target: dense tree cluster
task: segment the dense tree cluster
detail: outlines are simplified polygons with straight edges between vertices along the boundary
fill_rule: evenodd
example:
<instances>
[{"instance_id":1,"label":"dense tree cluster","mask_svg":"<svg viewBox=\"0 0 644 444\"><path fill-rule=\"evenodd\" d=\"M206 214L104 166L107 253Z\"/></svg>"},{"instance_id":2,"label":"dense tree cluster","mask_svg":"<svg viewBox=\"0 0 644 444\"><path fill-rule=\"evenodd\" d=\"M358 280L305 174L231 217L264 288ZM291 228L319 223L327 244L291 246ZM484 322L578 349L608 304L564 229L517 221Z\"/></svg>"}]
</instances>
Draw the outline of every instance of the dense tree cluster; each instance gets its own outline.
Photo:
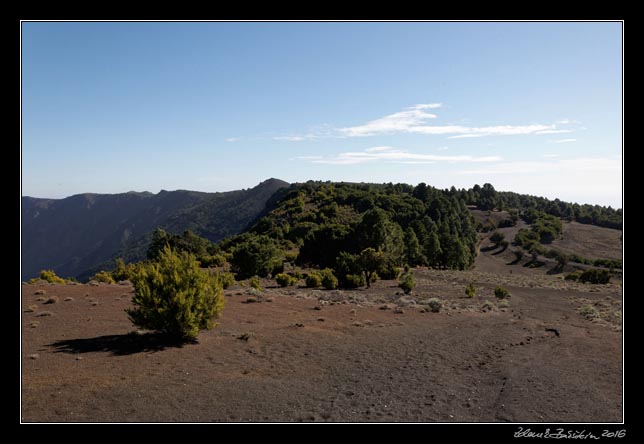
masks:
<instances>
[{"instance_id":1,"label":"dense tree cluster","mask_svg":"<svg viewBox=\"0 0 644 444\"><path fill-rule=\"evenodd\" d=\"M470 205L475 205L480 209L486 210L499 209L517 209L523 214L531 209L544 212L555 217L586 224L591 224L614 229L622 229L622 210L604 206L572 203L562 201L558 199L550 200L546 198L509 192L497 192L491 184L484 184L483 187L476 185L468 190L457 190L453 188L448 192Z\"/></svg>"},{"instance_id":2,"label":"dense tree cluster","mask_svg":"<svg viewBox=\"0 0 644 444\"><path fill-rule=\"evenodd\" d=\"M394 279L398 273L397 268L407 264L456 269L467 269L474 261L477 239L473 220L463 200L422 183L415 187L403 184L359 184L308 182L303 184L292 185L274 209L261 219L246 233L222 242L221 247L232 255L232 264L240 273L264 275L271 272L272 266L248 269L246 261L238 261L239 252L252 242L256 248L271 249L271 253L259 261L284 258L287 251L298 251L297 264L333 269L342 286L363 285L360 275L364 275L364 286L379 277Z\"/></svg>"}]
</instances>

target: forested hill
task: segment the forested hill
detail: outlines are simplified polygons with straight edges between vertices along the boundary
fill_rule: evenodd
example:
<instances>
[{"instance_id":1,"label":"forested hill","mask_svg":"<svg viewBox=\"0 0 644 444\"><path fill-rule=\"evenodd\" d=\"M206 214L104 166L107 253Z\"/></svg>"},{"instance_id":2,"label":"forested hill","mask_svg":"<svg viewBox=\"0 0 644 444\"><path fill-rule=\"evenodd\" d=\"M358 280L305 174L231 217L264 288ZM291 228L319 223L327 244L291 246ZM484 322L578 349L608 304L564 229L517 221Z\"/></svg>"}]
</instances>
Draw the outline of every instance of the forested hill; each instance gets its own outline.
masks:
<instances>
[{"instance_id":1,"label":"forested hill","mask_svg":"<svg viewBox=\"0 0 644 444\"><path fill-rule=\"evenodd\" d=\"M382 262L382 273L404 264L439 266L464 270L473 263L476 252L477 232L465 201L444 191L425 186L335 183L308 182L291 186L286 194L272 211L260 220L247 232L222 242L221 249L231 252L233 265L241 275L263 275L271 272L270 263L280 264L280 257L291 258L302 264L333 268L341 279L357 275L353 270L362 251L371 249L380 254L376 259Z\"/></svg>"},{"instance_id":2,"label":"forested hill","mask_svg":"<svg viewBox=\"0 0 644 444\"><path fill-rule=\"evenodd\" d=\"M283 260L321 268L332 268L344 286L352 286L359 283L348 281L359 278L360 262L367 260L379 262L379 274L392 272L396 267L421 265L459 269L469 268L476 256L477 229L486 230L484 226L477 226L468 209L468 205L475 205L482 209L511 209L515 216L527 217L532 214L551 214L557 222L560 217L617 228L621 227L621 210L587 205L583 206L513 193L495 191L492 185L477 186L468 190L440 190L422 183L416 186L401 184L366 184L319 182L309 182L291 185L274 209L243 234L224 240L218 248L229 255L234 271L241 277L274 274L280 271Z\"/></svg>"},{"instance_id":3,"label":"forested hill","mask_svg":"<svg viewBox=\"0 0 644 444\"><path fill-rule=\"evenodd\" d=\"M278 190L287 187L288 183L275 179L269 179L250 189L219 193L207 193L188 191L162 191L157 194L148 193L98 194L81 194L62 199L40 199L29 197L22 197L22 279L33 277L42 269L52 269L59 275L76 277L85 272L106 265L111 266L115 255L123 255L129 260L144 259L153 229L160 227L177 234L189 229L214 243L241 232L256 220L279 196Z\"/></svg>"}]
</instances>

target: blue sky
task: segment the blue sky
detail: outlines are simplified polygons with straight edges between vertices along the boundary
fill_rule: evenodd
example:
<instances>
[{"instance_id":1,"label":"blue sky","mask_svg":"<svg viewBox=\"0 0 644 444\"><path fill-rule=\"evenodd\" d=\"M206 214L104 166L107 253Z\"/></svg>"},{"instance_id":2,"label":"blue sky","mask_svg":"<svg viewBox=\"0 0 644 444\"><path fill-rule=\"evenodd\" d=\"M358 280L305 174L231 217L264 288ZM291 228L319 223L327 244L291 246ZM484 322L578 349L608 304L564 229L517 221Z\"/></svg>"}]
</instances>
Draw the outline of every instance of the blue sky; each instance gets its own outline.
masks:
<instances>
[{"instance_id":1,"label":"blue sky","mask_svg":"<svg viewBox=\"0 0 644 444\"><path fill-rule=\"evenodd\" d=\"M489 182L497 188L567 200L621 207L622 111L622 24L616 23L29 23L22 24L22 178L23 194L41 197L62 197L84 192L108 193L183 189L221 191L251 187L272 176L288 181L321 180L426 183L439 187L468 187Z\"/></svg>"}]
</instances>

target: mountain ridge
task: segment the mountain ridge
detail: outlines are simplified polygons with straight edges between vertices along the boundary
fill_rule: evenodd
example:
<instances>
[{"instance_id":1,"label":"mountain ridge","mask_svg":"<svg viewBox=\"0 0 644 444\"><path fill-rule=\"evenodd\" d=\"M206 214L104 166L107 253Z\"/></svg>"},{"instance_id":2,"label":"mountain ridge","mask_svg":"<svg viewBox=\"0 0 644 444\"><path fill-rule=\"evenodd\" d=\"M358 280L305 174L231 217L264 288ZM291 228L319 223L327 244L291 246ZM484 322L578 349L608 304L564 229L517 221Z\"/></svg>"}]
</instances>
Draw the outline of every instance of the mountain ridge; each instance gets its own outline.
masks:
<instances>
[{"instance_id":1,"label":"mountain ridge","mask_svg":"<svg viewBox=\"0 0 644 444\"><path fill-rule=\"evenodd\" d=\"M136 251L130 253L133 259L140 259L146 247L145 236L158 227L177 233L188 229L214 242L242 231L261 215L277 191L290 185L286 182L271 177L252 188L214 193L184 190L167 191L163 190L155 194L147 192L132 192L112 194L84 193L74 195L61 199L39 198L24 195L21 200L22 208L22 279L33 277L43 268L51 268L60 275L78 277L85 272L111 261L118 252L128 251L128 247L136 246Z\"/></svg>"}]
</instances>

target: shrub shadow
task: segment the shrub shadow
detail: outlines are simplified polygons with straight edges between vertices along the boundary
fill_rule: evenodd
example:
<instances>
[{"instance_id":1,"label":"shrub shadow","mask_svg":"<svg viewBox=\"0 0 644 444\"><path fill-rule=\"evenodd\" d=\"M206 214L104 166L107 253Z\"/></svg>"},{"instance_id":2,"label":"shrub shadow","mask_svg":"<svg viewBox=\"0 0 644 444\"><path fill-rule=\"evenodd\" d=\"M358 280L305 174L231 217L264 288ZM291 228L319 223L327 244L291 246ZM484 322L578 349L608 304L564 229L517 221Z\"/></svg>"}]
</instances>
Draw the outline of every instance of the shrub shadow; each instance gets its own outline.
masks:
<instances>
[{"instance_id":1,"label":"shrub shadow","mask_svg":"<svg viewBox=\"0 0 644 444\"><path fill-rule=\"evenodd\" d=\"M55 353L63 353L76 354L96 352L104 352L109 353L114 356L121 356L147 352L158 352L170 347L177 348L182 348L185 344L196 343L195 341L178 340L159 333L149 333L141 334L133 332L128 334L99 336L93 338L71 339L57 341L48 345L53 348Z\"/></svg>"}]
</instances>

